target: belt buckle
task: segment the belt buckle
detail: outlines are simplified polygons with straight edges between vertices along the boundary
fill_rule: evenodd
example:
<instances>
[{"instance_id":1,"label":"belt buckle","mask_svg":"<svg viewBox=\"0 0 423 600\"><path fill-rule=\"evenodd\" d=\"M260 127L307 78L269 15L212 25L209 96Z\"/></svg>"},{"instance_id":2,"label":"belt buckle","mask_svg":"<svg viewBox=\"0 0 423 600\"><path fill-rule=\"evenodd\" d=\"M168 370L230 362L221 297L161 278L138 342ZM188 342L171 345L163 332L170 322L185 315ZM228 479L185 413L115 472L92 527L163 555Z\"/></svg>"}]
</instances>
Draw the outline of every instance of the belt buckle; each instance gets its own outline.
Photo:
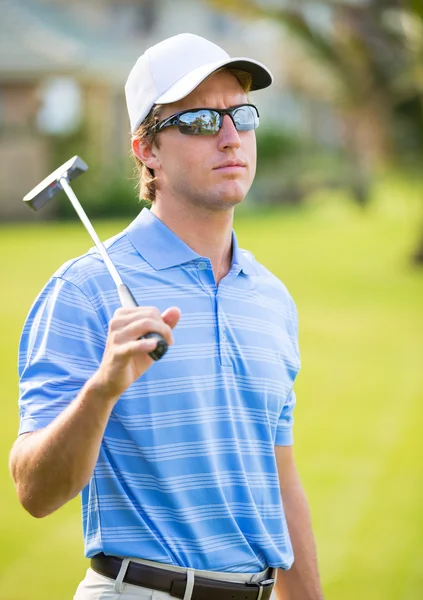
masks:
<instances>
[{"instance_id":1,"label":"belt buckle","mask_svg":"<svg viewBox=\"0 0 423 600\"><path fill-rule=\"evenodd\" d=\"M256 600L261 600L262 598L263 593L264 589L270 586L274 587L273 586L275 582L275 578L269 578L258 582L250 583L245 584L248 586L254 587L258 586L259 590L258 589L258 594L256 598Z\"/></svg>"}]
</instances>

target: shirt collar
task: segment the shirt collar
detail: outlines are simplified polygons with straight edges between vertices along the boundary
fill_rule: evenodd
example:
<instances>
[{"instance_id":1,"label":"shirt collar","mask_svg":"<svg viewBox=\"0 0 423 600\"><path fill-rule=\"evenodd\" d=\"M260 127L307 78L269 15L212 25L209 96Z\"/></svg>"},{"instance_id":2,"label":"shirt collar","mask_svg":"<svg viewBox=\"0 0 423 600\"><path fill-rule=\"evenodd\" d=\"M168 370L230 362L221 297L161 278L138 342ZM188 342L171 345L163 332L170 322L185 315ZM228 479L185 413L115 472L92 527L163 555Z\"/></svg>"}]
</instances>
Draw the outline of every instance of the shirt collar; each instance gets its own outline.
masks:
<instances>
[{"instance_id":1,"label":"shirt collar","mask_svg":"<svg viewBox=\"0 0 423 600\"><path fill-rule=\"evenodd\" d=\"M139 253L156 271L165 269L203 258L188 246L155 215L145 207L125 230L126 235ZM232 266L241 270L246 274L256 274L257 271L249 259L247 254L239 249L235 233L232 233L233 251Z\"/></svg>"},{"instance_id":2,"label":"shirt collar","mask_svg":"<svg viewBox=\"0 0 423 600\"><path fill-rule=\"evenodd\" d=\"M247 275L256 275L258 272L253 262L252 255L245 251L239 248L236 236L234 230L232 233L232 267L239 265L240 269Z\"/></svg>"},{"instance_id":3,"label":"shirt collar","mask_svg":"<svg viewBox=\"0 0 423 600\"><path fill-rule=\"evenodd\" d=\"M159 270L165 269L199 259L201 257L188 246L157 217L147 208L144 208L135 219L126 229L126 234L138 252L154 269Z\"/></svg>"}]
</instances>

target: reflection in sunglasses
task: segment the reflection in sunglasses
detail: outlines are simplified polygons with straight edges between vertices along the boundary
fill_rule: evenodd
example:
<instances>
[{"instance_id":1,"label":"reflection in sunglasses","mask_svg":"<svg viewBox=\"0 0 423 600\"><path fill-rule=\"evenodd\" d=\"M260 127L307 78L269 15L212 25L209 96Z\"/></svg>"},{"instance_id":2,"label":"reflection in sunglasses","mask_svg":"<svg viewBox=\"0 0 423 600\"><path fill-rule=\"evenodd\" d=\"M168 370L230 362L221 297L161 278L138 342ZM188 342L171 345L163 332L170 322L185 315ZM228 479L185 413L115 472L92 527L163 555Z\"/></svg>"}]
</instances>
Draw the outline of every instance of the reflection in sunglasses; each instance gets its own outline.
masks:
<instances>
[{"instance_id":1,"label":"reflection in sunglasses","mask_svg":"<svg viewBox=\"0 0 423 600\"><path fill-rule=\"evenodd\" d=\"M181 133L189 135L210 135L218 132L222 126L224 115L229 115L238 131L249 131L257 128L259 124L259 114L257 108L251 104L245 104L226 109L206 108L194 109L190 109L176 113L158 123L155 128L156 133L167 127L174 126L178 126Z\"/></svg>"}]
</instances>

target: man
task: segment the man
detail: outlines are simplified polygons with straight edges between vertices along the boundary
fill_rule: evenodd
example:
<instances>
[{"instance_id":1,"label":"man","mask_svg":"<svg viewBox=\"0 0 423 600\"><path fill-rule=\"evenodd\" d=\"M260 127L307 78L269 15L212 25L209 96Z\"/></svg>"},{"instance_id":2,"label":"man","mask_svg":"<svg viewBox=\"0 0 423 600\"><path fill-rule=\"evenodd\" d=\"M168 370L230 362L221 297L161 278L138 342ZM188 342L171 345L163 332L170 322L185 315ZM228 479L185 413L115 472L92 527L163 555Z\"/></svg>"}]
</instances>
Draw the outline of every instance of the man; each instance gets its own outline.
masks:
<instances>
[{"instance_id":1,"label":"man","mask_svg":"<svg viewBox=\"0 0 423 600\"><path fill-rule=\"evenodd\" d=\"M191 597L197 600L270 598L275 570L279 570L277 585L279 599L314 600L322 599L307 502L296 471L292 451L293 384L299 369L297 318L294 302L282 283L238 246L232 230L234 207L244 199L255 175L258 110L248 102L248 89L261 89L271 83L271 75L263 65L245 58L232 59L219 47L198 36L183 33L151 47L136 63L125 85L134 153L141 171L142 194L152 201L151 212L145 209L126 230L107 243L109 254L141 306L131 309L121 309L114 285L96 250L65 264L48 283L33 306L23 332L20 351L21 397L21 429L9 462L21 504L36 517L48 515L82 491L85 550L92 563L75 596L76 600ZM140 338L151 330L160 333L172 347L156 364L149 356L157 342Z\"/></svg>"}]
</instances>

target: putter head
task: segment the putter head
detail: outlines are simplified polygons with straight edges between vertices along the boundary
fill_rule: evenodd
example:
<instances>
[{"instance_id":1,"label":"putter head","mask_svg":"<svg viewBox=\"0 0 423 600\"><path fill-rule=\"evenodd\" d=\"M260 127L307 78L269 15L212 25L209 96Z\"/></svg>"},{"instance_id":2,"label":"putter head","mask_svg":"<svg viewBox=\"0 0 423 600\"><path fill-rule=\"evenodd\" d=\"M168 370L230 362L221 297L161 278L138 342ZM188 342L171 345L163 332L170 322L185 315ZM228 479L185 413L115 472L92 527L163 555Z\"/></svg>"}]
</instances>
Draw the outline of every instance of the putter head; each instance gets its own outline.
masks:
<instances>
[{"instance_id":1,"label":"putter head","mask_svg":"<svg viewBox=\"0 0 423 600\"><path fill-rule=\"evenodd\" d=\"M36 211L43 207L62 187L59 182L60 177L65 177L69 181L77 177L86 171L88 167L84 161L80 157L76 155L53 172L27 194L23 199L34 211Z\"/></svg>"}]
</instances>

